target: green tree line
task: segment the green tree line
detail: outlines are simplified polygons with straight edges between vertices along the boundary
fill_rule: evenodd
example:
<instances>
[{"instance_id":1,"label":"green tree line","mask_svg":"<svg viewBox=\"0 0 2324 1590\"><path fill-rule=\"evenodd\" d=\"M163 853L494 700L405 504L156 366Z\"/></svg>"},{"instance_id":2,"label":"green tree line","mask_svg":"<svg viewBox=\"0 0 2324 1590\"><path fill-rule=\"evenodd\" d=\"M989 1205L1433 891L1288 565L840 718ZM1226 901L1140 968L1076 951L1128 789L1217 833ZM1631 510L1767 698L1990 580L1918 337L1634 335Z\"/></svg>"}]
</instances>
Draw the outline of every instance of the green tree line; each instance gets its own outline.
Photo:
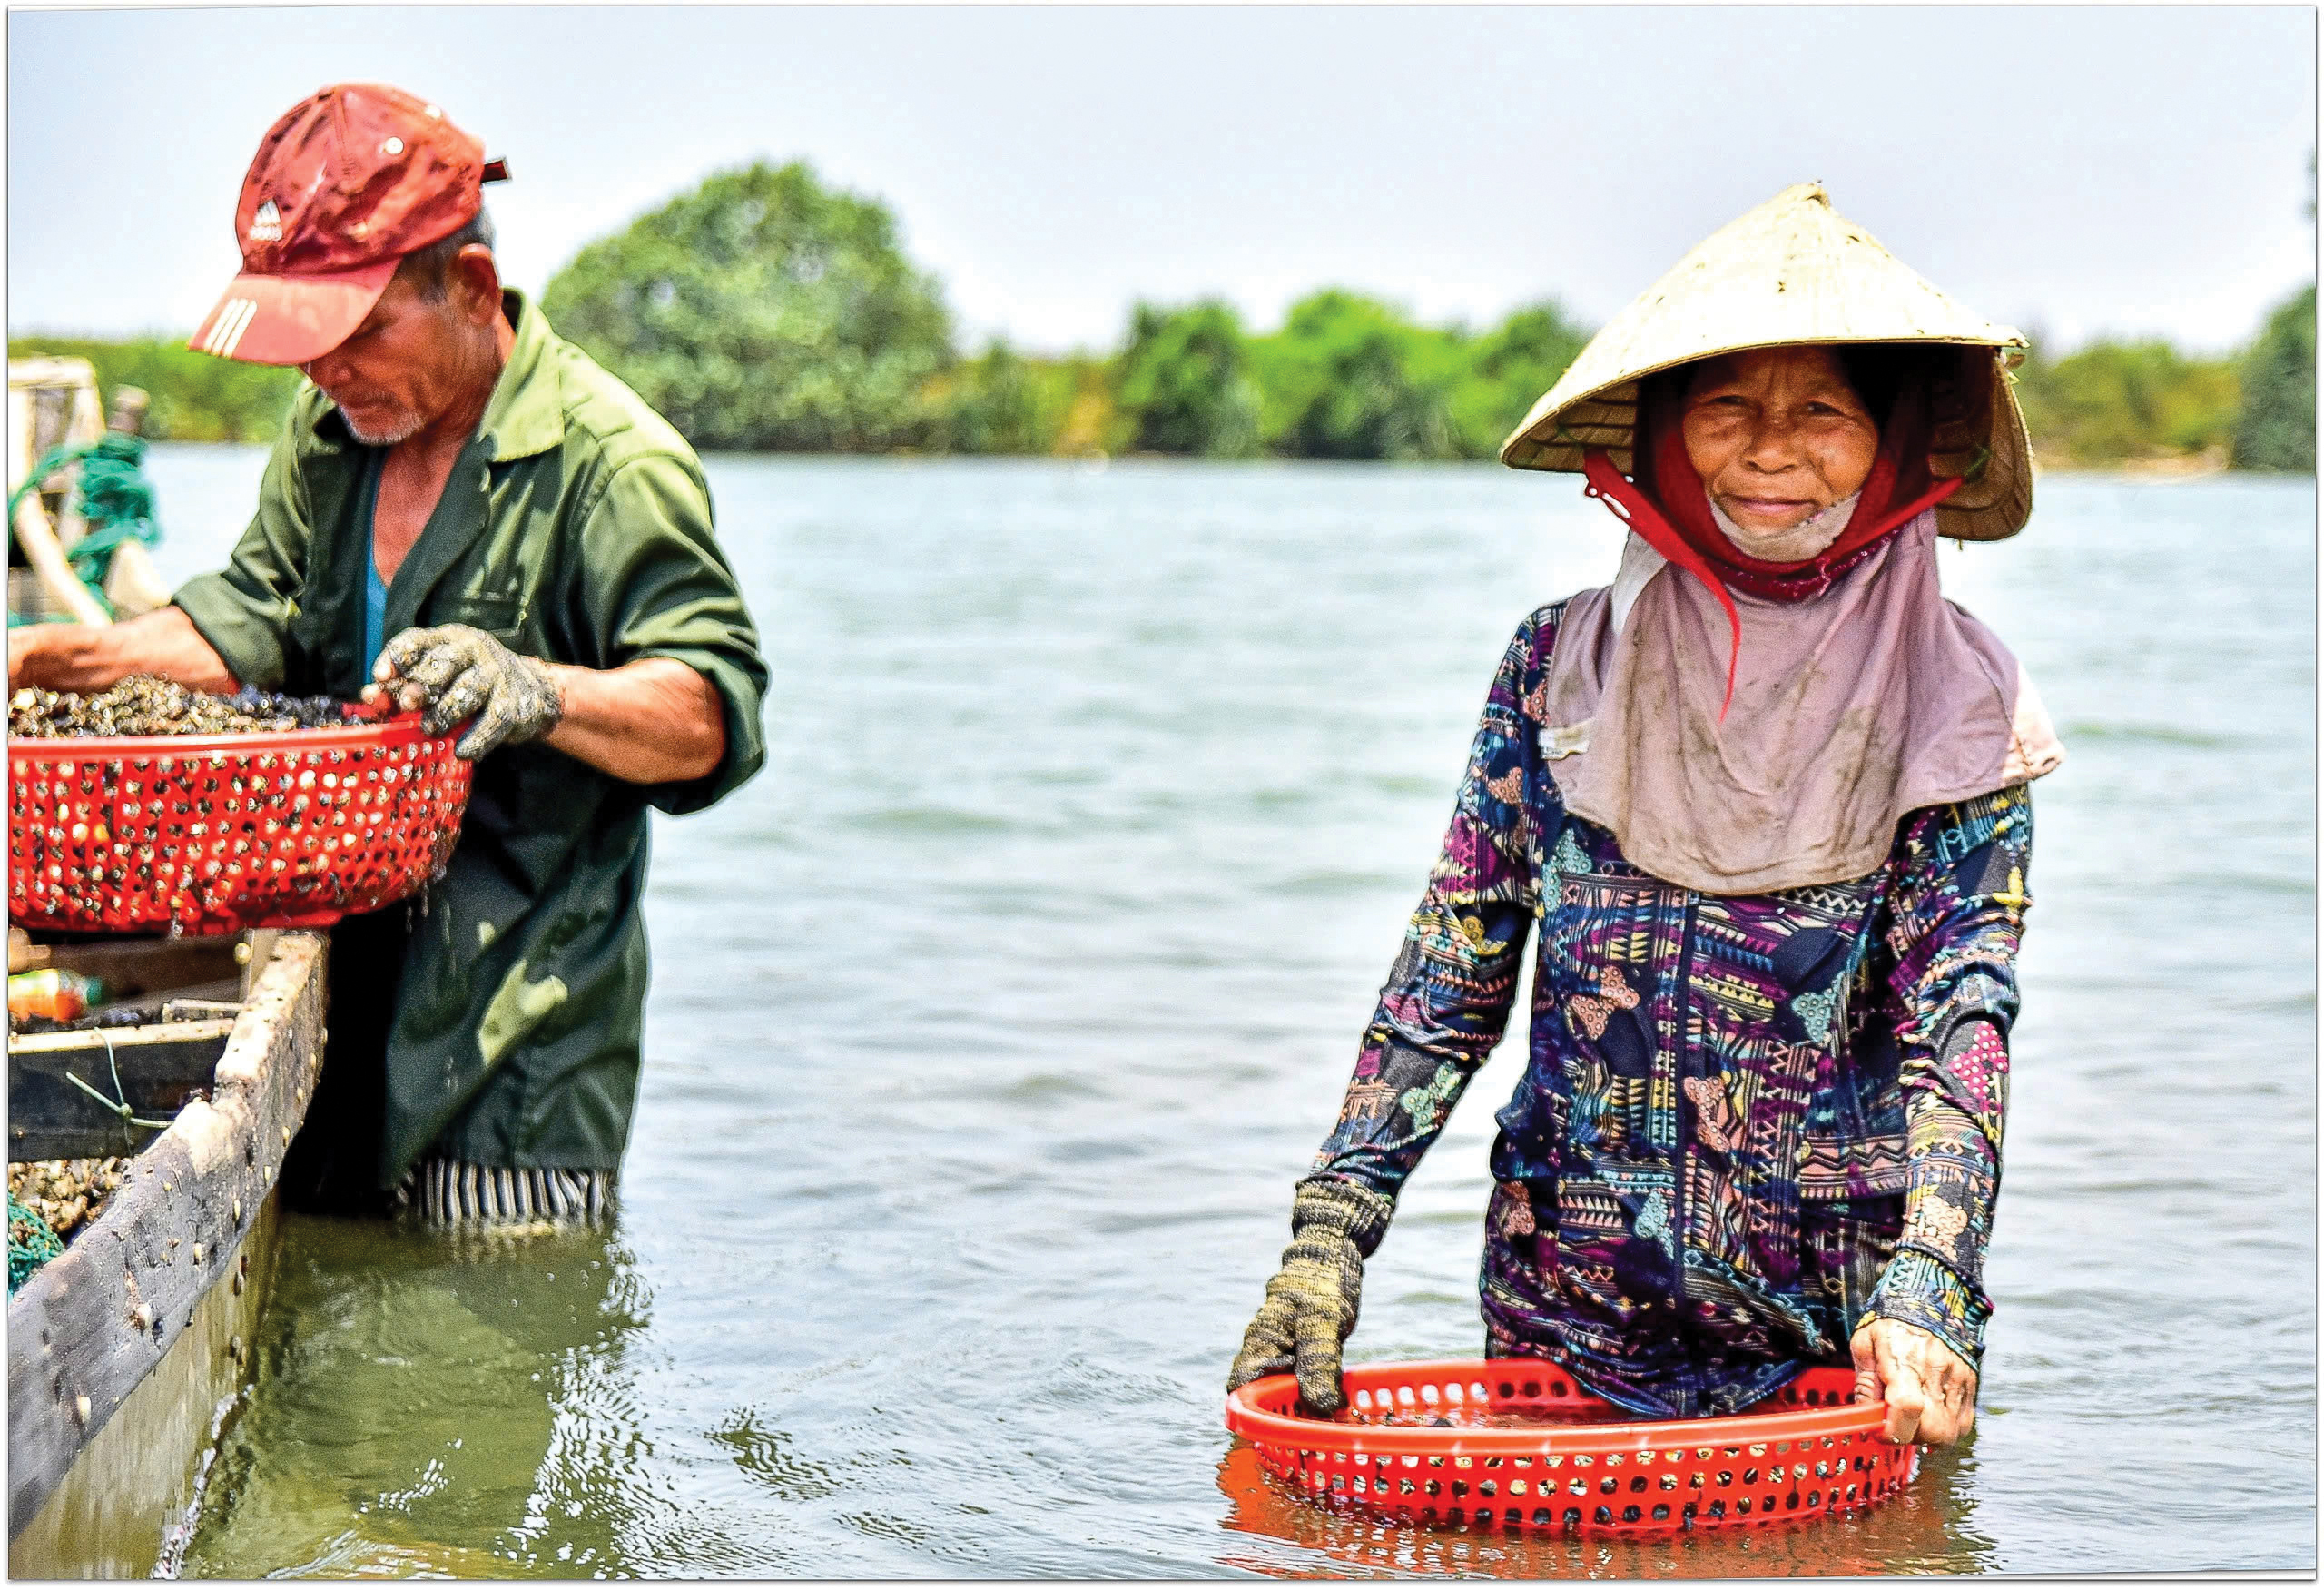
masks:
<instances>
[{"instance_id":1,"label":"green tree line","mask_svg":"<svg viewBox=\"0 0 2324 1590\"><path fill-rule=\"evenodd\" d=\"M1055 357L1028 353L999 340L964 350L940 282L904 253L894 217L880 202L826 187L803 162L724 172L583 249L541 294L549 322L618 374L704 450L1052 455L1133 452L1223 459L1485 459L1580 350L1590 332L1546 297L1485 329L1419 323L1396 305L1340 287L1320 290L1291 306L1278 328L1255 331L1224 301L1136 305L1114 350ZM2047 465L2095 467L2171 459L2302 472L2314 470L2315 295L2312 284L2273 311L2250 346L2226 359L2191 358L2162 341L2098 341L2058 356L2037 336L2016 380L2038 457ZM178 439L261 439L270 435L296 384L295 373L215 360L169 341L101 342L12 338L10 351L79 354L93 360L103 388L135 383L153 394L150 433Z\"/></svg>"}]
</instances>

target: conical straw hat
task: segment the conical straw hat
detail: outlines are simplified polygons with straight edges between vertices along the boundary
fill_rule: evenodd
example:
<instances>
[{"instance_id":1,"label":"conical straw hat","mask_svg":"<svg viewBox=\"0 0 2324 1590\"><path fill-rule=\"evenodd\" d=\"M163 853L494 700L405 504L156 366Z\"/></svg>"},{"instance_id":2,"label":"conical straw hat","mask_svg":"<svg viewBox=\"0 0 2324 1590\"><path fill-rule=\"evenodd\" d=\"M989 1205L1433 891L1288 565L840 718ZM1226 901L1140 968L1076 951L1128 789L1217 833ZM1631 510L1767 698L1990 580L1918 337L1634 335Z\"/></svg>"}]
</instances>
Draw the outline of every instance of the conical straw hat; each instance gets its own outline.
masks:
<instances>
[{"instance_id":1,"label":"conical straw hat","mask_svg":"<svg viewBox=\"0 0 2324 1590\"><path fill-rule=\"evenodd\" d=\"M1931 467L1939 479L1967 473L1971 478L1937 509L1940 534L1962 539L1997 540L2017 533L2030 514L2033 479L2025 427L2005 367L2018 362L2027 341L2016 330L1990 322L1945 296L1834 210L1820 183L1795 184L1714 233L1600 330L1502 446L1501 460L1514 468L1580 472L1585 449L1604 448L1616 466L1630 474L1640 380L1659 370L1725 352L1779 345L1874 342L1944 344L1963 347L1962 380L1939 381Z\"/></svg>"}]
</instances>

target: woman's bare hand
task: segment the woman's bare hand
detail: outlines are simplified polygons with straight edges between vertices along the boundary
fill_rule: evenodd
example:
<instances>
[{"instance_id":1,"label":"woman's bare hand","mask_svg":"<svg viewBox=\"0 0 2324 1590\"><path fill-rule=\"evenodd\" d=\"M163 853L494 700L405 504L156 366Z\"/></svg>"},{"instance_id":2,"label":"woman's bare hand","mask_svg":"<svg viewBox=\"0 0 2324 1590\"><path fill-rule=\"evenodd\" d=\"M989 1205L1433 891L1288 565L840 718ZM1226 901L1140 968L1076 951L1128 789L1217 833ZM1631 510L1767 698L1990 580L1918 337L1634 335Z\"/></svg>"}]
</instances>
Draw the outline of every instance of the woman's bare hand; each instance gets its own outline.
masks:
<instances>
[{"instance_id":1,"label":"woman's bare hand","mask_svg":"<svg viewBox=\"0 0 2324 1590\"><path fill-rule=\"evenodd\" d=\"M1849 1342L1856 1372L1855 1400L1886 1402L1886 1438L1893 1442L1947 1446L1967 1435L1974 1426L1978 1374L1932 1334L1917 1327L1881 1318L1866 1318Z\"/></svg>"}]
</instances>

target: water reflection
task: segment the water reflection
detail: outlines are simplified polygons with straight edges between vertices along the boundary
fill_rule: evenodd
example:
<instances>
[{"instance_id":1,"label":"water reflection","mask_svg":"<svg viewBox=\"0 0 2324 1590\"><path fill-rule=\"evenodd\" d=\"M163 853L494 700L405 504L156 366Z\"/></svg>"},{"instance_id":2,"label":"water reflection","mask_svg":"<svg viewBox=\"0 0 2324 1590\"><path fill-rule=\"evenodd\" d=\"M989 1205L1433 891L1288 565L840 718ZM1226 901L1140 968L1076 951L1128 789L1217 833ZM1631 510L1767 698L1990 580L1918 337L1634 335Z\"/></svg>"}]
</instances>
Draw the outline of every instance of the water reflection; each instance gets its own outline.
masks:
<instances>
[{"instance_id":1,"label":"water reflection","mask_svg":"<svg viewBox=\"0 0 2324 1590\"><path fill-rule=\"evenodd\" d=\"M622 1370L626 1343L646 1322L645 1300L629 1255L609 1233L567 1233L512 1239L433 1237L379 1223L288 1217L281 1266L261 1338L257 1389L222 1445L183 1574L245 1575L255 1565L290 1575L583 1575L624 1572L621 1545L639 1420Z\"/></svg>"},{"instance_id":2,"label":"water reflection","mask_svg":"<svg viewBox=\"0 0 2324 1590\"><path fill-rule=\"evenodd\" d=\"M1277 1577L1371 1575L1521 1578L1712 1578L1981 1571L1995 1566L1994 1545L1971 1526L1971 1489L1961 1482L1974 1457L1964 1452L1924 1452L1917 1478L1898 1497L1861 1514L1778 1525L1659 1536L1579 1538L1551 1532L1447 1526L1423 1527L1390 1525L1305 1500L1265 1472L1255 1447L1237 1438L1217 1466L1217 1485L1227 1502L1223 1528L1304 1548L1314 1559L1287 1561L1278 1553L1222 1549L1216 1558L1223 1566Z\"/></svg>"}]
</instances>

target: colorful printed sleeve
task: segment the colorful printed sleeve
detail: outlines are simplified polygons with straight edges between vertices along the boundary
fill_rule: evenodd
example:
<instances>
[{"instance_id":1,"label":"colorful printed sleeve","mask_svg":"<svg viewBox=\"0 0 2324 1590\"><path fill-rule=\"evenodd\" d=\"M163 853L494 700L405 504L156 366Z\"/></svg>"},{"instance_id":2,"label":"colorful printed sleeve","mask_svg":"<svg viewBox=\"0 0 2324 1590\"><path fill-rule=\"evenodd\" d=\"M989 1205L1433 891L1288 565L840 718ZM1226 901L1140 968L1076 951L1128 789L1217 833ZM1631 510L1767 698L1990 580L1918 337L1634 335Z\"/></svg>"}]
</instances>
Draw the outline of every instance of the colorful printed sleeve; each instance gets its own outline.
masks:
<instances>
[{"instance_id":1,"label":"colorful printed sleeve","mask_svg":"<svg viewBox=\"0 0 2324 1590\"><path fill-rule=\"evenodd\" d=\"M1973 1368L1979 1367L1991 1303L1983 1288L1983 1270L1998 1185L2009 1074L2008 1034L2019 1004L2014 973L2027 896L2033 818L2026 787L2023 785L1925 814L1906 843L1911 864L1895 900L1891 943L1897 960L1890 988L1898 1003L1908 1162L1904 1227L1896 1250L1870 1300L1870 1313L1928 1329Z\"/></svg>"},{"instance_id":2,"label":"colorful printed sleeve","mask_svg":"<svg viewBox=\"0 0 2324 1590\"><path fill-rule=\"evenodd\" d=\"M1499 668L1483 711L1442 852L1364 1038L1337 1124L1320 1150L1311 1174L1347 1180L1392 1200L1438 1135L1464 1088L1502 1035L1514 997L1523 950L1538 898L1533 837L1525 803L1527 721L1523 703L1546 656L1559 609L1549 607L1521 625Z\"/></svg>"}]
</instances>

